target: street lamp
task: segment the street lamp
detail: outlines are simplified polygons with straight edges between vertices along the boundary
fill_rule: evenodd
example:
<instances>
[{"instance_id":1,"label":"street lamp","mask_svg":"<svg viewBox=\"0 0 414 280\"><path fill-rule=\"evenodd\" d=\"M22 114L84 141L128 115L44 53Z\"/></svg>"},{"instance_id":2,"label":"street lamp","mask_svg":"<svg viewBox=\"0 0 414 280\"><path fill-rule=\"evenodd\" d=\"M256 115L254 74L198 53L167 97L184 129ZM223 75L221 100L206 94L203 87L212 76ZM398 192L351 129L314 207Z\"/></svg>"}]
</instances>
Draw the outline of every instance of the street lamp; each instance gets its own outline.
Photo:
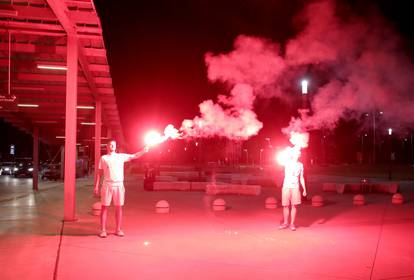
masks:
<instances>
[{"instance_id":1,"label":"street lamp","mask_svg":"<svg viewBox=\"0 0 414 280\"><path fill-rule=\"evenodd\" d=\"M247 166L249 162L248 159L248 150L246 149L243 150L246 152L246 164Z\"/></svg>"},{"instance_id":2,"label":"street lamp","mask_svg":"<svg viewBox=\"0 0 414 280\"><path fill-rule=\"evenodd\" d=\"M361 163L363 163L364 157L364 137L366 137L369 135L365 133L361 135Z\"/></svg>"},{"instance_id":3,"label":"street lamp","mask_svg":"<svg viewBox=\"0 0 414 280\"><path fill-rule=\"evenodd\" d=\"M393 132L392 128L388 128L389 144L389 166L388 179L391 180L392 178L392 162L394 158L393 159L392 146L392 132Z\"/></svg>"},{"instance_id":4,"label":"street lamp","mask_svg":"<svg viewBox=\"0 0 414 280\"><path fill-rule=\"evenodd\" d=\"M263 150L261 147L259 154L259 164L261 167L262 163L262 154Z\"/></svg>"},{"instance_id":5,"label":"street lamp","mask_svg":"<svg viewBox=\"0 0 414 280\"><path fill-rule=\"evenodd\" d=\"M304 94L304 95L308 93L308 81L306 80L302 80L301 83L302 90L302 94Z\"/></svg>"},{"instance_id":6,"label":"street lamp","mask_svg":"<svg viewBox=\"0 0 414 280\"><path fill-rule=\"evenodd\" d=\"M376 120L378 116L382 116L384 113L383 111L378 111L374 110L372 114L373 128L373 142L372 159L372 163L375 164L376 162ZM365 113L365 116L368 117L371 115L369 113Z\"/></svg>"}]
</instances>

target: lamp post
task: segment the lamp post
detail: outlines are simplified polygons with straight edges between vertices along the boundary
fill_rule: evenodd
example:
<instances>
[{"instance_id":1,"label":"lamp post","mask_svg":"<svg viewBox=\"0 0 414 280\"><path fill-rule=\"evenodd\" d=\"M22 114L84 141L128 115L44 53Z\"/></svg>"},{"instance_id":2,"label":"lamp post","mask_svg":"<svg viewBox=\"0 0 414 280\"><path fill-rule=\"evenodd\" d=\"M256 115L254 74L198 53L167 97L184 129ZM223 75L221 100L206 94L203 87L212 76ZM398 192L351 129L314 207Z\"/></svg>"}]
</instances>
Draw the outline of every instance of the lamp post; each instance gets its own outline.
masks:
<instances>
[{"instance_id":1,"label":"lamp post","mask_svg":"<svg viewBox=\"0 0 414 280\"><path fill-rule=\"evenodd\" d=\"M379 111L373 110L372 114L373 132L373 139L372 156L372 163L375 164L376 162L376 124L377 116L381 116L383 115L383 111ZM364 115L368 117L371 114L367 113Z\"/></svg>"},{"instance_id":2,"label":"lamp post","mask_svg":"<svg viewBox=\"0 0 414 280\"><path fill-rule=\"evenodd\" d=\"M365 137L369 136L365 133L361 135L361 163L363 163L364 159L364 137Z\"/></svg>"},{"instance_id":3,"label":"lamp post","mask_svg":"<svg viewBox=\"0 0 414 280\"><path fill-rule=\"evenodd\" d=\"M248 151L249 150L245 149L242 151L246 152L246 164L247 166L249 162L248 159Z\"/></svg>"},{"instance_id":4,"label":"lamp post","mask_svg":"<svg viewBox=\"0 0 414 280\"><path fill-rule=\"evenodd\" d=\"M262 147L259 151L259 165L262 166L262 154L263 150Z\"/></svg>"},{"instance_id":5,"label":"lamp post","mask_svg":"<svg viewBox=\"0 0 414 280\"><path fill-rule=\"evenodd\" d=\"M392 128L388 128L389 144L389 166L388 179L391 180L392 178L392 162L394 159L393 153L392 150Z\"/></svg>"},{"instance_id":6,"label":"lamp post","mask_svg":"<svg viewBox=\"0 0 414 280\"><path fill-rule=\"evenodd\" d=\"M307 97L308 91L308 84L309 84L308 80L305 79L301 81L302 97L302 109L307 109L308 107L308 95Z\"/></svg>"}]
</instances>

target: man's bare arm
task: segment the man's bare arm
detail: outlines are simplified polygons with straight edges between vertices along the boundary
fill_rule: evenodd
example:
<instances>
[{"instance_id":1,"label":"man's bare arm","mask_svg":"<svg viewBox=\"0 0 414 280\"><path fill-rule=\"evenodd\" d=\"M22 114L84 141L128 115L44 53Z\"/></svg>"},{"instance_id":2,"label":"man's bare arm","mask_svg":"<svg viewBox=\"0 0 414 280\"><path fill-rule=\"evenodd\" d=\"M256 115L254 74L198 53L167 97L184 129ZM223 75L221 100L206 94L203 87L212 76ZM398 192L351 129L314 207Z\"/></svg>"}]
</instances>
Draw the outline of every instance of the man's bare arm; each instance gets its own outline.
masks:
<instances>
[{"instance_id":1,"label":"man's bare arm","mask_svg":"<svg viewBox=\"0 0 414 280\"><path fill-rule=\"evenodd\" d=\"M102 169L98 169L97 172L96 176L96 180L94 184L94 195L97 196L98 196L99 192L99 189L100 181L102 173Z\"/></svg>"},{"instance_id":2,"label":"man's bare arm","mask_svg":"<svg viewBox=\"0 0 414 280\"><path fill-rule=\"evenodd\" d=\"M306 196L307 194L306 186L303 173L303 167L302 170L300 174L300 182L303 188L303 196Z\"/></svg>"},{"instance_id":3,"label":"man's bare arm","mask_svg":"<svg viewBox=\"0 0 414 280\"><path fill-rule=\"evenodd\" d=\"M136 159L142 156L149 151L149 149L146 145L142 150L134 154L132 154L131 159Z\"/></svg>"}]
</instances>

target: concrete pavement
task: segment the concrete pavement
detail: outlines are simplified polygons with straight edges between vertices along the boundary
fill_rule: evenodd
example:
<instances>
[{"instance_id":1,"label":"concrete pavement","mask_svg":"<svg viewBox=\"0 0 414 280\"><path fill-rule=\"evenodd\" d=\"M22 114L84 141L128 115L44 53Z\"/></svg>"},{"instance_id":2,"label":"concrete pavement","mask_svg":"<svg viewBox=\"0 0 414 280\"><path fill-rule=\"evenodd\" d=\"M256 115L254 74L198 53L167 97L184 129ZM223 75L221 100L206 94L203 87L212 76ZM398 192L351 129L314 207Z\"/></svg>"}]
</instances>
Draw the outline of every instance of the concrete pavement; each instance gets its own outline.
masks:
<instances>
[{"instance_id":1,"label":"concrete pavement","mask_svg":"<svg viewBox=\"0 0 414 280\"><path fill-rule=\"evenodd\" d=\"M267 196L275 196L280 199L279 189L273 188L264 188L260 196L244 196L236 195L208 196L201 192L184 192L174 191L150 192L143 190L142 180L130 174L126 183L127 194L124 215L125 238L112 235L114 228L114 210L110 208L109 219L109 236L105 239L98 238L99 219L91 214L91 206L96 200L92 195L92 178L77 179L77 222L62 222L63 212L63 182L41 182L39 191L33 192L30 188L30 179L18 179L2 177L0 183L0 279L186 279L414 279L414 182L402 182L401 191L407 201L404 205L391 205L391 195L376 193L366 194L367 206L352 206L353 194L320 193L322 177L309 177L309 195L322 194L326 202L325 207L315 208L308 201L299 208L296 232L276 229L282 217L280 205L276 210L266 210L263 203ZM210 207L212 201L218 197L225 198L228 208L225 212L213 212ZM155 202L166 199L170 204L170 214L155 214Z\"/></svg>"}]
</instances>

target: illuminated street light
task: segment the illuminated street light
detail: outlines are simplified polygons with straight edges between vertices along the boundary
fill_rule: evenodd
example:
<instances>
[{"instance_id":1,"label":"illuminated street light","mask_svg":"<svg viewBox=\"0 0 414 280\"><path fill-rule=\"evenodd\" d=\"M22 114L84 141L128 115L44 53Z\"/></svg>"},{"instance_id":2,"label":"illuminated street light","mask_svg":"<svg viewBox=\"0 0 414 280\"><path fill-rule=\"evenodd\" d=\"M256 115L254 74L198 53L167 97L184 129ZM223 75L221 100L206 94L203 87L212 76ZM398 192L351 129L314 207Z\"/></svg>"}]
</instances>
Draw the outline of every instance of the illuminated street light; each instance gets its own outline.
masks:
<instances>
[{"instance_id":1,"label":"illuminated street light","mask_svg":"<svg viewBox=\"0 0 414 280\"><path fill-rule=\"evenodd\" d=\"M392 178L392 162L394 159L394 155L392 151L392 132L393 132L392 128L388 128L389 142L389 174L388 179L391 180Z\"/></svg>"},{"instance_id":2,"label":"illuminated street light","mask_svg":"<svg viewBox=\"0 0 414 280\"><path fill-rule=\"evenodd\" d=\"M38 64L37 67L39 69L53 70L57 70L66 71L67 70L67 66L63 65L50 65L42 64Z\"/></svg>"},{"instance_id":3,"label":"illuminated street light","mask_svg":"<svg viewBox=\"0 0 414 280\"><path fill-rule=\"evenodd\" d=\"M24 104L20 103L16 105L19 107L30 108L37 108L40 106L37 104Z\"/></svg>"},{"instance_id":4,"label":"illuminated street light","mask_svg":"<svg viewBox=\"0 0 414 280\"><path fill-rule=\"evenodd\" d=\"M302 80L301 84L302 88L302 94L307 94L308 92L308 81L306 80Z\"/></svg>"}]
</instances>

